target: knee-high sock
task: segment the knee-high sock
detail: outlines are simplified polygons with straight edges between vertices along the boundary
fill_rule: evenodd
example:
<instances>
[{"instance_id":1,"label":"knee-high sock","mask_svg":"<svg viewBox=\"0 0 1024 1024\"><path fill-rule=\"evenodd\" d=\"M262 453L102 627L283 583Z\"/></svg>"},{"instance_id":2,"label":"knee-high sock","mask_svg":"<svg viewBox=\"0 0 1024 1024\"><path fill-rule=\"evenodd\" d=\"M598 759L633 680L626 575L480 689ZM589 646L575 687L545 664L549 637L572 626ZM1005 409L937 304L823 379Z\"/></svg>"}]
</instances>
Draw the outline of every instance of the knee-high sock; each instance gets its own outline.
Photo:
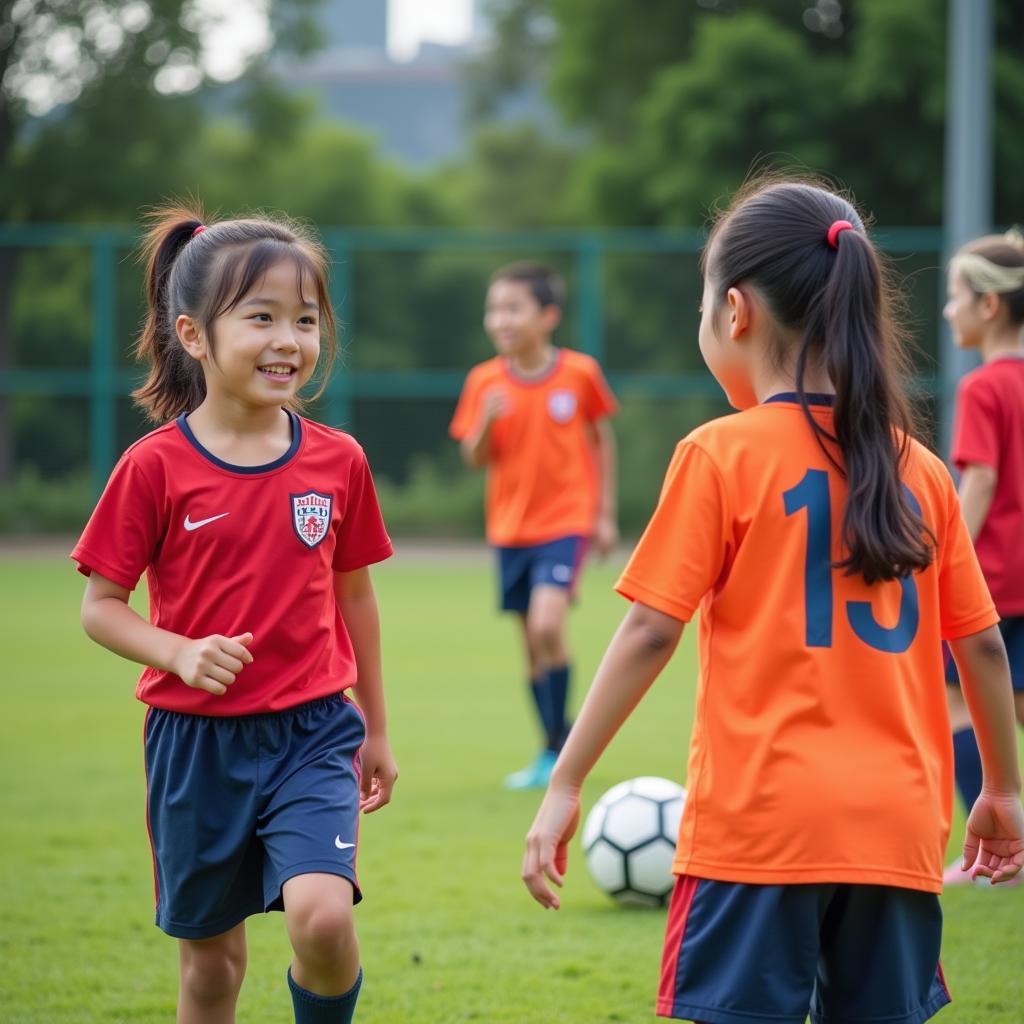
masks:
<instances>
[{"instance_id":1,"label":"knee-high sock","mask_svg":"<svg viewBox=\"0 0 1024 1024\"><path fill-rule=\"evenodd\" d=\"M353 986L349 991L337 996L321 996L304 989L295 982L289 967L288 974L288 982L293 1001L295 1024L351 1024L363 977L361 968Z\"/></svg>"},{"instance_id":2,"label":"knee-high sock","mask_svg":"<svg viewBox=\"0 0 1024 1024\"><path fill-rule=\"evenodd\" d=\"M545 742L548 742L554 728L551 694L547 673L544 673L539 678L530 680L530 689Z\"/></svg>"},{"instance_id":3,"label":"knee-high sock","mask_svg":"<svg viewBox=\"0 0 1024 1024\"><path fill-rule=\"evenodd\" d=\"M980 754L973 728L968 727L958 731L953 734L955 780L967 813L969 813L981 791L983 774Z\"/></svg>"},{"instance_id":4,"label":"knee-high sock","mask_svg":"<svg viewBox=\"0 0 1024 1024\"><path fill-rule=\"evenodd\" d=\"M552 750L560 750L564 742L569 729L569 725L566 715L566 711L570 680L570 668L567 664L548 670L547 677L552 712L551 717L551 727L548 734L548 747Z\"/></svg>"}]
</instances>

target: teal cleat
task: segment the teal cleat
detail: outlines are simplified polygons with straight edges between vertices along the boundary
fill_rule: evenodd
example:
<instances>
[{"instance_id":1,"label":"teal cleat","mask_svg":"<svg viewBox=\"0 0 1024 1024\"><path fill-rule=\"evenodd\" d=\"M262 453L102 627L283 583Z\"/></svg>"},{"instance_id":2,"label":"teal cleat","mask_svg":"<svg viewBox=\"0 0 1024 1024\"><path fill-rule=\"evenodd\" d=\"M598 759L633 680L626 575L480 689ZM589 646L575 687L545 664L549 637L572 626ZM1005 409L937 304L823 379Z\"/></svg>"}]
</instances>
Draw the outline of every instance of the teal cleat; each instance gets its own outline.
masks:
<instances>
[{"instance_id":1,"label":"teal cleat","mask_svg":"<svg viewBox=\"0 0 1024 1024\"><path fill-rule=\"evenodd\" d=\"M507 776L504 781L505 788L511 790L539 789L546 787L549 781L558 756L557 752L545 749L530 765Z\"/></svg>"}]
</instances>

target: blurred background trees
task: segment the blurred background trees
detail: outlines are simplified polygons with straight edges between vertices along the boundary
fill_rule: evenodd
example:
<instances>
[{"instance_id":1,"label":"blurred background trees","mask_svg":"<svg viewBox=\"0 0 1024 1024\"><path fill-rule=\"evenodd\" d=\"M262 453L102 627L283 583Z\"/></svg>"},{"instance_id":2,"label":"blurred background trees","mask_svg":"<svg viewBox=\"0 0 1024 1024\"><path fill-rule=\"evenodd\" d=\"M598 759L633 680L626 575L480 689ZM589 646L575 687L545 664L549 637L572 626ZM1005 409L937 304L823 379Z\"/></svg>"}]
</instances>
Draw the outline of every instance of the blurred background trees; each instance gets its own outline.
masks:
<instances>
[{"instance_id":1,"label":"blurred background trees","mask_svg":"<svg viewBox=\"0 0 1024 1024\"><path fill-rule=\"evenodd\" d=\"M170 195L197 195L210 210L279 209L327 227L461 229L701 228L713 208L756 166L802 166L834 175L884 227L940 224L946 44L944 0L692 0L478 0L476 30L464 47L426 49L407 67L370 51L367 32L380 30L384 0L275 0L269 3L270 42L244 58L233 76L211 73L207 52L216 27L202 0L0 0L0 222L136 225L140 210ZM341 307L347 368L369 371L460 371L491 353L479 323L482 293L489 270L513 253L436 248L425 252L365 252L345 255ZM466 478L444 433L454 394L405 399L355 398L346 422L368 448L399 527L406 532L475 530L479 482ZM88 442L83 399L0 394L0 529L77 526L89 493L82 483ZM92 338L89 251L82 247L0 246L0 375L12 368L84 368ZM630 252L608 259L602 284L605 355L611 373L701 373L694 337L699 281L693 256ZM688 400L627 393L619 428L626 457L624 526L635 529L650 508L671 445L693 422L725 410L713 387ZM1024 199L1024 7L1014 0L996 0L996 219L1005 225L1020 220ZM930 372L941 283L936 250L902 257L926 374ZM141 308L140 275L127 247L118 253L117 341L125 367ZM345 102L373 85L382 116L408 115L392 133L346 111ZM119 441L126 444L145 427L124 402L119 414ZM564 268L573 289L574 260L564 252L536 252ZM574 304L559 339L571 345L578 326ZM48 520L25 510L43 505L67 509ZM417 136L416 153L393 142ZM453 94L459 111L440 123Z\"/></svg>"}]
</instances>

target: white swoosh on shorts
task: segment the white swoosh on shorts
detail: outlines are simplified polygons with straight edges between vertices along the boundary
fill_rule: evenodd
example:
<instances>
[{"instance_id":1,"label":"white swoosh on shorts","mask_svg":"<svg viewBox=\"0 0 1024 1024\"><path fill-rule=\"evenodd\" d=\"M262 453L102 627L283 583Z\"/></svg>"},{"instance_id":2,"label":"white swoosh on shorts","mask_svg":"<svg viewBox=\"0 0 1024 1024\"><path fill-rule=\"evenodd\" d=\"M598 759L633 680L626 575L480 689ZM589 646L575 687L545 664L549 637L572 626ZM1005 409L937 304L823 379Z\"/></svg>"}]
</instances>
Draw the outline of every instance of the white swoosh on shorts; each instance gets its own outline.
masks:
<instances>
[{"instance_id":1,"label":"white swoosh on shorts","mask_svg":"<svg viewBox=\"0 0 1024 1024\"><path fill-rule=\"evenodd\" d=\"M338 849L342 850L351 848L355 846L355 843L344 842L340 839L340 835L335 838L335 845Z\"/></svg>"}]
</instances>

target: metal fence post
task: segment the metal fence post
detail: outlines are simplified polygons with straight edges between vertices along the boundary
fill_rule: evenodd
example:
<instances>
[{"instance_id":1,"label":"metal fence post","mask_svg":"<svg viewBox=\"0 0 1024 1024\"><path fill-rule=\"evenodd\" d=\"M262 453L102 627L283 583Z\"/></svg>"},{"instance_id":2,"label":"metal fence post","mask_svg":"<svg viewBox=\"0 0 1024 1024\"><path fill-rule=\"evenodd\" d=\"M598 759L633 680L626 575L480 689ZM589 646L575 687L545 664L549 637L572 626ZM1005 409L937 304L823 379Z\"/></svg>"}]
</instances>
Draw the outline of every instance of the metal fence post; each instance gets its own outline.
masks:
<instances>
[{"instance_id":1,"label":"metal fence post","mask_svg":"<svg viewBox=\"0 0 1024 1024\"><path fill-rule=\"evenodd\" d=\"M94 497L99 495L116 460L116 407L117 387L114 348L116 290L116 250L114 238L107 231L96 235L92 248L93 262L92 300L92 345L90 359L89 417L90 429L90 478Z\"/></svg>"}]
</instances>

